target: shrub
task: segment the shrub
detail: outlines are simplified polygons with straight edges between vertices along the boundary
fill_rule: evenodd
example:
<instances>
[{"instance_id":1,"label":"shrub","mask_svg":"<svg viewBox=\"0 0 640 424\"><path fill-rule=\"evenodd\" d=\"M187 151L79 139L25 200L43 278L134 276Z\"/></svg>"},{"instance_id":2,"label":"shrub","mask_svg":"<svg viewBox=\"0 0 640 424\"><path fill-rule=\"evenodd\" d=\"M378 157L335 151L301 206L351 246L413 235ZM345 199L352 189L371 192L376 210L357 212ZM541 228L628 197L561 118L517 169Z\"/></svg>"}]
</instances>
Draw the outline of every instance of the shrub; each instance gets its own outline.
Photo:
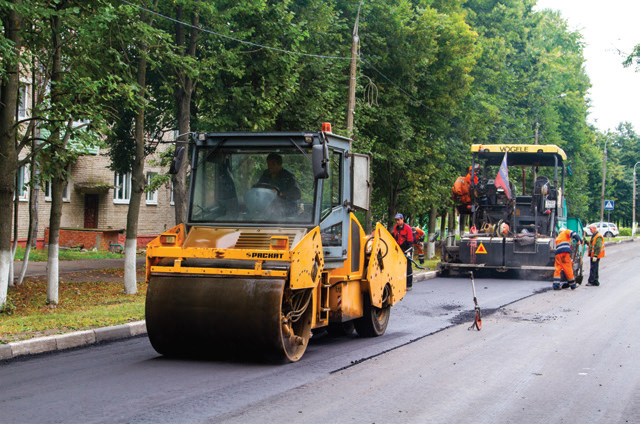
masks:
<instances>
[{"instance_id":1,"label":"shrub","mask_svg":"<svg viewBox=\"0 0 640 424\"><path fill-rule=\"evenodd\" d=\"M631 236L631 228L620 228L619 233L620 236Z\"/></svg>"}]
</instances>

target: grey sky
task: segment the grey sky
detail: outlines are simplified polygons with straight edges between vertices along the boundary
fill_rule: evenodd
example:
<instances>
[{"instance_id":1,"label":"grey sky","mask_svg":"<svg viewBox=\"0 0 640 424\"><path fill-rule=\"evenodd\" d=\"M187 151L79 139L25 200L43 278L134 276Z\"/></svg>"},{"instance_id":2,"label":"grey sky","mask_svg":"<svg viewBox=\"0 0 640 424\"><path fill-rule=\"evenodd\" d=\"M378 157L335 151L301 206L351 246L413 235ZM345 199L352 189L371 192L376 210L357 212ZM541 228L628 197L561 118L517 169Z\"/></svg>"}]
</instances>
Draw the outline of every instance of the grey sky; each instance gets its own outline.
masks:
<instances>
[{"instance_id":1,"label":"grey sky","mask_svg":"<svg viewBox=\"0 0 640 424\"><path fill-rule=\"evenodd\" d=\"M586 70L592 85L589 95L591 102L589 121L593 123L601 130L614 129L620 122L627 121L632 123L635 131L640 133L640 72L636 72L634 67L626 68L622 66L623 57L619 52L630 53L635 45L640 43L640 34L637 21L640 16L640 0L538 0L537 9L550 9L560 11L562 17L567 20L570 29L581 31L586 44L584 54L586 61Z\"/></svg>"}]
</instances>

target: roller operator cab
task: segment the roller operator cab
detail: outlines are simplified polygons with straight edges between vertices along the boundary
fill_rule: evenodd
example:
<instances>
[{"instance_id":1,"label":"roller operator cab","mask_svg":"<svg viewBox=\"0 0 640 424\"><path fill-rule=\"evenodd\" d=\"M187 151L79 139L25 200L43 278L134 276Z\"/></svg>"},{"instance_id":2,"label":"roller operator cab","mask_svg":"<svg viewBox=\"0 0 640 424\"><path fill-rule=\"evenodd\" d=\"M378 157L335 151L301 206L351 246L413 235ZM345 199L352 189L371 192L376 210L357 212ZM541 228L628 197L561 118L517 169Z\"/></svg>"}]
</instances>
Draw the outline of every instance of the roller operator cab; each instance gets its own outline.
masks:
<instances>
[{"instance_id":1,"label":"roller operator cab","mask_svg":"<svg viewBox=\"0 0 640 424\"><path fill-rule=\"evenodd\" d=\"M514 270L525 271L519 275L538 275L551 276L554 270L555 240L559 230L567 226L566 203L564 197L565 167L566 153L556 145L475 145L471 147L472 161L466 181L468 185L457 206L461 221L469 222L469 231L461 234L458 241L453 234L440 241L441 250L440 275L446 275L453 271L495 270L500 271ZM465 185L462 176L455 184Z\"/></svg>"},{"instance_id":2,"label":"roller operator cab","mask_svg":"<svg viewBox=\"0 0 640 424\"><path fill-rule=\"evenodd\" d=\"M230 356L255 356L296 361L304 354L313 330L323 328L333 333L356 331L362 336L379 336L386 331L391 306L403 298L406 288L406 259L394 239L382 225L377 224L372 234L367 235L352 212L369 208L369 156L352 153L349 139L332 134L329 127L323 125L323 131L314 133L214 133L197 135L192 151L190 189L186 223L166 231L148 245L146 278L149 284L146 303L146 323L150 340L155 350L166 355ZM175 160L179 161L184 153L177 150Z\"/></svg>"}]
</instances>

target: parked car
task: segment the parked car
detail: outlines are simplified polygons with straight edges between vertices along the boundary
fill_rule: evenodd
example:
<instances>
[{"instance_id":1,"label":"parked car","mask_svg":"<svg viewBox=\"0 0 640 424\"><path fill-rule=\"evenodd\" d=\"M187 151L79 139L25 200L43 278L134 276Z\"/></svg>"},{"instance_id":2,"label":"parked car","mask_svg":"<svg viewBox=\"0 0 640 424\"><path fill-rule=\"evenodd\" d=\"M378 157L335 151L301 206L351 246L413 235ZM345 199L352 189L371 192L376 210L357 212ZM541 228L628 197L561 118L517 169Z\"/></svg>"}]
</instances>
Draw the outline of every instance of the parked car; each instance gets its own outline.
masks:
<instances>
[{"instance_id":1,"label":"parked car","mask_svg":"<svg viewBox=\"0 0 640 424\"><path fill-rule=\"evenodd\" d=\"M615 237L619 235L619 231L617 226L613 223L609 222L598 222L587 225L584 229L587 236L592 236L591 232L588 228L592 225L594 225L598 228L598 232L605 237L610 238Z\"/></svg>"}]
</instances>

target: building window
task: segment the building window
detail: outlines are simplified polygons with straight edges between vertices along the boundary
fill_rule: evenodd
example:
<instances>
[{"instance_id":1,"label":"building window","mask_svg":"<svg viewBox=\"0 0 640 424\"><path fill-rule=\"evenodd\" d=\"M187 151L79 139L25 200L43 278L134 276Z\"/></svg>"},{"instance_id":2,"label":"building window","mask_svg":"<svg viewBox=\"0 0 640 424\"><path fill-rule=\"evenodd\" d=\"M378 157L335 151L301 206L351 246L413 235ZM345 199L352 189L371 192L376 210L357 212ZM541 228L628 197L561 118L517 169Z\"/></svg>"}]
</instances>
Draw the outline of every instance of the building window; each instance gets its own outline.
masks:
<instances>
[{"instance_id":1,"label":"building window","mask_svg":"<svg viewBox=\"0 0 640 424\"><path fill-rule=\"evenodd\" d=\"M66 181L62 191L62 198L63 202L70 202L70 185L68 181Z\"/></svg>"},{"instance_id":2,"label":"building window","mask_svg":"<svg viewBox=\"0 0 640 424\"><path fill-rule=\"evenodd\" d=\"M19 119L23 119L27 117L27 95L28 91L26 85L22 85L19 90L19 96L18 117Z\"/></svg>"},{"instance_id":3,"label":"building window","mask_svg":"<svg viewBox=\"0 0 640 424\"><path fill-rule=\"evenodd\" d=\"M175 205L174 198L174 186L172 181L171 183L170 200L170 205L173 206Z\"/></svg>"},{"instance_id":4,"label":"building window","mask_svg":"<svg viewBox=\"0 0 640 424\"><path fill-rule=\"evenodd\" d=\"M157 205L158 193L157 189L153 191L147 191L146 194L146 204L151 205ZM148 172L147 175L147 186L148 188L151 184L153 179L157 174L158 173L152 172Z\"/></svg>"},{"instance_id":5,"label":"building window","mask_svg":"<svg viewBox=\"0 0 640 424\"><path fill-rule=\"evenodd\" d=\"M128 204L130 199L131 193L131 173L124 174L114 174L114 203L119 204Z\"/></svg>"},{"instance_id":6,"label":"building window","mask_svg":"<svg viewBox=\"0 0 640 424\"><path fill-rule=\"evenodd\" d=\"M46 201L50 201L52 200L51 187L51 182L48 180L44 182L44 191L45 199Z\"/></svg>"},{"instance_id":7,"label":"building window","mask_svg":"<svg viewBox=\"0 0 640 424\"><path fill-rule=\"evenodd\" d=\"M45 201L52 201L52 200L51 182L48 180L44 182L44 189ZM62 193L62 198L63 202L70 202L70 186L69 182L66 182L63 188Z\"/></svg>"},{"instance_id":8,"label":"building window","mask_svg":"<svg viewBox=\"0 0 640 424\"><path fill-rule=\"evenodd\" d=\"M17 184L16 191L19 201L29 201L29 186L28 186L30 175L29 165L26 165L19 168L17 172Z\"/></svg>"}]
</instances>

